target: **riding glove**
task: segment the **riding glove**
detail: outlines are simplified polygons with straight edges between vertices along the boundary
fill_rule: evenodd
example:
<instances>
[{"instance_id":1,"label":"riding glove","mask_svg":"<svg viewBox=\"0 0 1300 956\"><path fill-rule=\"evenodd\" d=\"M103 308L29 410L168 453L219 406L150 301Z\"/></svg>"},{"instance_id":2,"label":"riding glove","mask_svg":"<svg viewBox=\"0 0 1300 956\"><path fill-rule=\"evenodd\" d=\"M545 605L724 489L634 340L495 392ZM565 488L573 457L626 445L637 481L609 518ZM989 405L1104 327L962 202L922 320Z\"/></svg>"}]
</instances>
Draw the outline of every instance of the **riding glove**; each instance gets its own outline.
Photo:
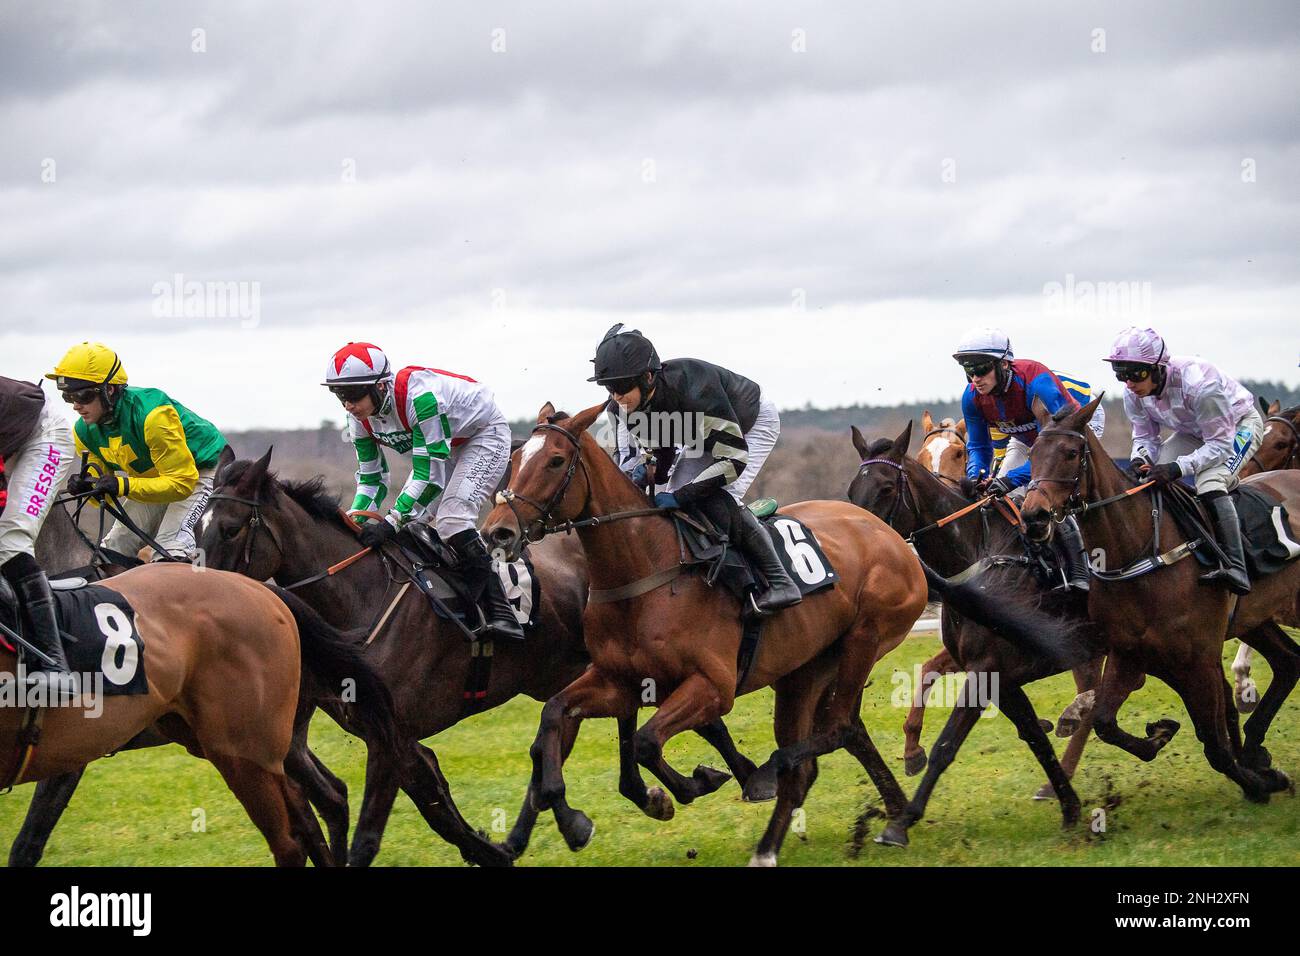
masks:
<instances>
[{"instance_id":1,"label":"riding glove","mask_svg":"<svg viewBox=\"0 0 1300 956\"><path fill-rule=\"evenodd\" d=\"M377 548L396 537L397 532L393 525L387 520L373 520L368 522L363 526L358 539L363 546L371 548Z\"/></svg>"}]
</instances>

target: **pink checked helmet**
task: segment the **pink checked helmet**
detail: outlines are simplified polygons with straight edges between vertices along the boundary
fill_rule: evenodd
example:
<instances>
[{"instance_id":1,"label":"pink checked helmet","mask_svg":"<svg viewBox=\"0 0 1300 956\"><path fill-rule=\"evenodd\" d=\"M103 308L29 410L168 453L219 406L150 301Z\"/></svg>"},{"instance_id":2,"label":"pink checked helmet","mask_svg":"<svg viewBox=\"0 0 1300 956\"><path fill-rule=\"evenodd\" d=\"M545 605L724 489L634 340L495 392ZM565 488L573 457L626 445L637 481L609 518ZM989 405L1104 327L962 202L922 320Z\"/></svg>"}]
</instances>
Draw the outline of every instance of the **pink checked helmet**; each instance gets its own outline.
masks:
<instances>
[{"instance_id":1,"label":"pink checked helmet","mask_svg":"<svg viewBox=\"0 0 1300 956\"><path fill-rule=\"evenodd\" d=\"M1169 357L1164 340L1155 330L1130 327L1119 333L1114 342L1109 356L1106 361L1112 363L1126 363L1168 366Z\"/></svg>"}]
</instances>

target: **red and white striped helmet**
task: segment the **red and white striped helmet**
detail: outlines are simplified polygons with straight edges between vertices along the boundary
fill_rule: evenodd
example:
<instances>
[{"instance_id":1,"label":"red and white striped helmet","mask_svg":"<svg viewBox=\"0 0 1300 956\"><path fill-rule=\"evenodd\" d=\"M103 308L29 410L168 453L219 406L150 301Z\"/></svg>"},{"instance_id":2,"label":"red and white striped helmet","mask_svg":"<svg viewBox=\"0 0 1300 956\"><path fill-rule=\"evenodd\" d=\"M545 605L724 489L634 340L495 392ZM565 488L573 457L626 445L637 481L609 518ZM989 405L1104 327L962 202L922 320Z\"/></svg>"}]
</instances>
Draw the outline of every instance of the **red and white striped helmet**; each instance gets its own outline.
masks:
<instances>
[{"instance_id":1,"label":"red and white striped helmet","mask_svg":"<svg viewBox=\"0 0 1300 956\"><path fill-rule=\"evenodd\" d=\"M1106 361L1112 363L1130 363L1152 365L1169 365L1169 357L1164 340L1155 330L1148 328L1129 327L1120 332L1113 344L1110 354Z\"/></svg>"},{"instance_id":2,"label":"red and white striped helmet","mask_svg":"<svg viewBox=\"0 0 1300 956\"><path fill-rule=\"evenodd\" d=\"M378 347L370 343L360 342L352 342L335 352L328 364L323 385L328 386L372 384L392 376L391 365L385 353Z\"/></svg>"}]
</instances>

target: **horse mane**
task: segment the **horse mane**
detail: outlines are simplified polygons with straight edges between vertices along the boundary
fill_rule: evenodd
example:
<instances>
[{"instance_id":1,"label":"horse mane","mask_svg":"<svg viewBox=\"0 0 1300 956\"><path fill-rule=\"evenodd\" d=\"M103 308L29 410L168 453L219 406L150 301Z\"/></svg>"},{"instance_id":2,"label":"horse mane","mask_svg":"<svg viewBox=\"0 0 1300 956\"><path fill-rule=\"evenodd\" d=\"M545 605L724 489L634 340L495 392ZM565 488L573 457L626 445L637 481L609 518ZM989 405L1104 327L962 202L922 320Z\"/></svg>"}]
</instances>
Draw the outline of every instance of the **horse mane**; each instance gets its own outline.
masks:
<instances>
[{"instance_id":1,"label":"horse mane","mask_svg":"<svg viewBox=\"0 0 1300 956\"><path fill-rule=\"evenodd\" d=\"M340 514L338 499L325 490L325 478L321 474L305 480L280 480L275 472L267 471L263 486L272 497L281 491L314 518L335 523L341 528L347 529L347 523ZM249 460L237 460L226 466L221 475L222 487L237 485L255 462Z\"/></svg>"},{"instance_id":2,"label":"horse mane","mask_svg":"<svg viewBox=\"0 0 1300 956\"><path fill-rule=\"evenodd\" d=\"M325 478L321 474L305 480L280 480L268 474L274 484L312 517L337 524L341 528L346 528L347 524L340 512L340 506L337 498L325 489Z\"/></svg>"},{"instance_id":3,"label":"horse mane","mask_svg":"<svg viewBox=\"0 0 1300 956\"><path fill-rule=\"evenodd\" d=\"M866 459L870 459L879 457L884 454L894 450L894 440L887 438L880 438L872 441L867 450Z\"/></svg>"}]
</instances>

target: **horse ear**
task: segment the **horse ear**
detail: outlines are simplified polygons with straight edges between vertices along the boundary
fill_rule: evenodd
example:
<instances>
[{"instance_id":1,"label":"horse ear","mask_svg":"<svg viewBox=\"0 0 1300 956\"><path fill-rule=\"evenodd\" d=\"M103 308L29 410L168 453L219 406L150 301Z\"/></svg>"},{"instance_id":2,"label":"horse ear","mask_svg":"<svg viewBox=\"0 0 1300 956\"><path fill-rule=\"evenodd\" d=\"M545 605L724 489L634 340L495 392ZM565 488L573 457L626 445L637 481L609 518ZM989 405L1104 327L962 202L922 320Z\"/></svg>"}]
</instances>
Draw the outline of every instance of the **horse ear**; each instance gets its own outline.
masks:
<instances>
[{"instance_id":1,"label":"horse ear","mask_svg":"<svg viewBox=\"0 0 1300 956\"><path fill-rule=\"evenodd\" d=\"M934 430L934 423L930 411L927 409L923 411L921 423L923 432L927 434Z\"/></svg>"},{"instance_id":2,"label":"horse ear","mask_svg":"<svg viewBox=\"0 0 1300 956\"><path fill-rule=\"evenodd\" d=\"M967 434L967 426L965 418L963 417L955 424L955 429L959 436L965 439Z\"/></svg>"},{"instance_id":3,"label":"horse ear","mask_svg":"<svg viewBox=\"0 0 1300 956\"><path fill-rule=\"evenodd\" d=\"M1275 399L1266 409L1266 415L1273 416L1280 414L1282 407L1280 400Z\"/></svg>"},{"instance_id":4,"label":"horse ear","mask_svg":"<svg viewBox=\"0 0 1300 956\"><path fill-rule=\"evenodd\" d=\"M1035 397L1031 406L1031 410L1037 420L1040 431L1052 423L1052 416L1041 398Z\"/></svg>"},{"instance_id":5,"label":"horse ear","mask_svg":"<svg viewBox=\"0 0 1300 956\"><path fill-rule=\"evenodd\" d=\"M548 402L540 409L536 423L541 424L546 423L549 419L555 415L556 411L555 407L552 403Z\"/></svg>"},{"instance_id":6,"label":"horse ear","mask_svg":"<svg viewBox=\"0 0 1300 956\"><path fill-rule=\"evenodd\" d=\"M241 487L251 492L261 487L266 479L274 446L270 446L266 453L249 467L240 480Z\"/></svg>"},{"instance_id":7,"label":"horse ear","mask_svg":"<svg viewBox=\"0 0 1300 956\"><path fill-rule=\"evenodd\" d=\"M566 424L569 430L576 434L580 434L590 428L608 406L606 402L585 410L569 418Z\"/></svg>"},{"instance_id":8,"label":"horse ear","mask_svg":"<svg viewBox=\"0 0 1300 956\"><path fill-rule=\"evenodd\" d=\"M1073 412L1062 420L1062 425L1071 430L1082 431L1091 419L1104 398L1104 391L1078 410Z\"/></svg>"},{"instance_id":9,"label":"horse ear","mask_svg":"<svg viewBox=\"0 0 1300 956\"><path fill-rule=\"evenodd\" d=\"M857 426L853 425L851 428L851 436L853 444L861 460L866 460L868 445Z\"/></svg>"},{"instance_id":10,"label":"horse ear","mask_svg":"<svg viewBox=\"0 0 1300 956\"><path fill-rule=\"evenodd\" d=\"M894 442L892 451L901 456L906 454L909 449L912 432L913 421L909 419L904 429Z\"/></svg>"}]
</instances>

